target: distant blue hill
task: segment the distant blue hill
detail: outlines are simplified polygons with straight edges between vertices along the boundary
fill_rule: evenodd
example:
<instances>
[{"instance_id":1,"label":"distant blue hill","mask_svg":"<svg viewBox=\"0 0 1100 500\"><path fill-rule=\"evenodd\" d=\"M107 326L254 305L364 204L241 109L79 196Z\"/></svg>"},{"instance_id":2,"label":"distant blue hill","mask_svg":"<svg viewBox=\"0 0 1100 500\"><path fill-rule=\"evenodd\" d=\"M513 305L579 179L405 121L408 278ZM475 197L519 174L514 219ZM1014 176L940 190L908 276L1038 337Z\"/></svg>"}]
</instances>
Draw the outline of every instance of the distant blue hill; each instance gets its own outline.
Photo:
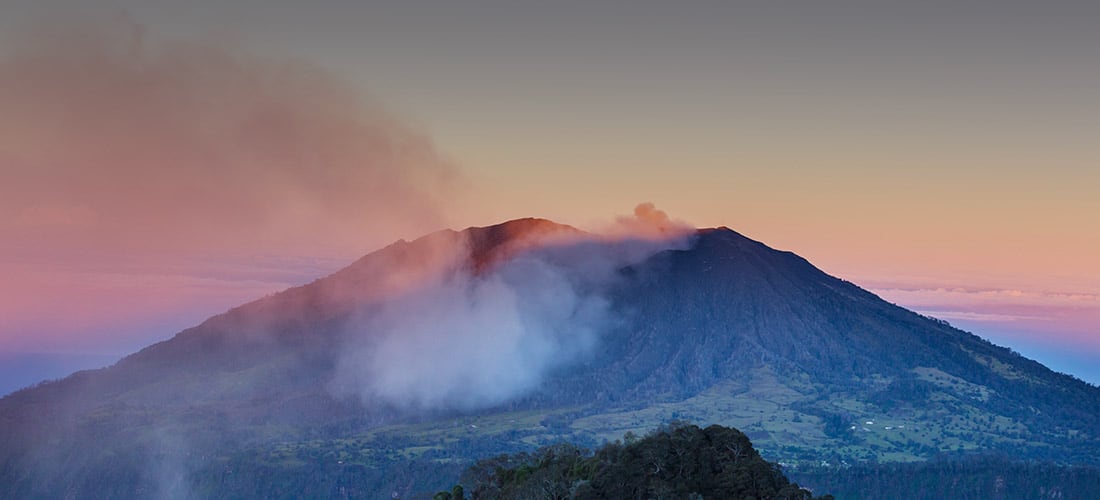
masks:
<instances>
[{"instance_id":1,"label":"distant blue hill","mask_svg":"<svg viewBox=\"0 0 1100 500\"><path fill-rule=\"evenodd\" d=\"M0 352L0 397L47 380L60 379L77 371L110 366L123 356L107 354L31 352Z\"/></svg>"}]
</instances>

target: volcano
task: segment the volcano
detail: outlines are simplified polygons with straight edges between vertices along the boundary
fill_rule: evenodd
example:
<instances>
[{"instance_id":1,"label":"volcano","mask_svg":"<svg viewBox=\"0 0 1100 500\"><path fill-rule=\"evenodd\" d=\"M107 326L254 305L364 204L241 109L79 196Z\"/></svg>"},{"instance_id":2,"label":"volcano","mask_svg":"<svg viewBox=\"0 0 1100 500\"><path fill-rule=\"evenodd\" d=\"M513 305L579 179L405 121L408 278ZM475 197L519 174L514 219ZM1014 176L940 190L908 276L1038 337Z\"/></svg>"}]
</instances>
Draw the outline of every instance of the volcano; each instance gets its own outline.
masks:
<instances>
[{"instance_id":1,"label":"volcano","mask_svg":"<svg viewBox=\"0 0 1100 500\"><path fill-rule=\"evenodd\" d=\"M935 319L898 307L851 283L828 275L793 253L776 250L724 227L638 238L604 238L543 219L520 219L493 226L433 233L411 242L398 241L331 275L233 309L104 368L37 385L0 399L0 497L382 496L429 490L450 481L469 460L567 439L592 446L675 420L734 426L744 431L767 459L788 464L917 461L943 455L988 452L1075 464L1100 464L1100 389ZM519 311L513 315L481 315L499 303Z\"/></svg>"}]
</instances>

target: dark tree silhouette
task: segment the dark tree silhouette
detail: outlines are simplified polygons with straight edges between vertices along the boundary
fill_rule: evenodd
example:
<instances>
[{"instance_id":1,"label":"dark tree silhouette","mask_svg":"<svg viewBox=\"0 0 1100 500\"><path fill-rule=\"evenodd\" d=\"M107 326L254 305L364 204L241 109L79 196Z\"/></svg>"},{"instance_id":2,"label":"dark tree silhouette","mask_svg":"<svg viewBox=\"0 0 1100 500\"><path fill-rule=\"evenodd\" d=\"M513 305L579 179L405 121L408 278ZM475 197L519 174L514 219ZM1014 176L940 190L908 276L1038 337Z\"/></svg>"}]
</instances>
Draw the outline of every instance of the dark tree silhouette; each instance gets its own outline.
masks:
<instances>
[{"instance_id":1,"label":"dark tree silhouette","mask_svg":"<svg viewBox=\"0 0 1100 500\"><path fill-rule=\"evenodd\" d=\"M535 452L501 456L479 462L467 470L462 479L471 488L473 499L637 499L660 498L739 498L807 500L814 498L811 492L789 482L776 465L761 458L745 435L736 429L713 425L704 429L692 425L676 423L656 430L642 439L607 444L591 454L572 445L563 444L542 448Z\"/></svg>"}]
</instances>

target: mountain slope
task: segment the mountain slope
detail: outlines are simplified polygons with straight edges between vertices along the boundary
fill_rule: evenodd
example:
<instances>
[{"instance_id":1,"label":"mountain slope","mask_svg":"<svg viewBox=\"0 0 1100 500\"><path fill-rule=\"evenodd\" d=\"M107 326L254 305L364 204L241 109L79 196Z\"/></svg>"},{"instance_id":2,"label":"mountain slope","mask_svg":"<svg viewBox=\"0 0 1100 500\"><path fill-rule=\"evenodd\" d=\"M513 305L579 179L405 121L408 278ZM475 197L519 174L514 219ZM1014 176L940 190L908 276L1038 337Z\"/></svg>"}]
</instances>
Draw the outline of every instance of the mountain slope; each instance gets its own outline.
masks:
<instances>
[{"instance_id":1,"label":"mountain slope","mask_svg":"<svg viewBox=\"0 0 1100 500\"><path fill-rule=\"evenodd\" d=\"M1022 457L1097 464L1100 460L1100 390L943 323L897 307L852 284L825 274L793 253L777 251L726 228L698 230L686 244L622 244L539 219L523 219L485 228L437 232L412 242L399 241L330 276L239 307L102 369L84 372L0 399L0 482L3 496L148 493L175 496L181 488L213 493L244 488L252 478L273 474L347 476L408 489L372 472L406 460L420 460L427 471L485 454L520 450L563 437L593 444L676 419L736 426L747 433L768 459L797 463L916 460L943 453L996 450ZM378 332L348 326L373 324L408 297L457 283L459 291L491 289L543 269L559 271L580 305L599 306L598 336L592 339L555 331L563 345L587 338L593 345L568 351L533 384L505 400L474 406L414 407L341 389L349 351L376 349ZM464 352L477 354L495 347L487 340ZM519 309L537 298L516 292ZM415 302L414 314L430 316L436 312ZM513 267L527 258L539 266ZM540 282L519 292L545 290Z\"/></svg>"},{"instance_id":2,"label":"mountain slope","mask_svg":"<svg viewBox=\"0 0 1100 500\"><path fill-rule=\"evenodd\" d=\"M668 407L683 416L702 415L752 431L767 448L789 445L791 440L766 438L767 433L793 431L801 441L817 441L825 447L847 451L857 457L917 459L939 451L994 448L1028 456L1095 462L1100 396L1098 389L940 322L892 305L850 283L828 276L794 254L776 251L727 229L703 231L692 249L662 253L646 264L664 270L624 286L620 300L624 309L636 311L632 324L640 326L607 343L615 349L580 379L598 378L603 373L623 373L617 388L643 400L656 398L681 402ZM700 393L712 398L741 394L741 406L760 406L760 395L778 399L764 422L733 409L712 416L705 404L684 400ZM770 384L777 386L756 395L757 387Z\"/></svg>"}]
</instances>

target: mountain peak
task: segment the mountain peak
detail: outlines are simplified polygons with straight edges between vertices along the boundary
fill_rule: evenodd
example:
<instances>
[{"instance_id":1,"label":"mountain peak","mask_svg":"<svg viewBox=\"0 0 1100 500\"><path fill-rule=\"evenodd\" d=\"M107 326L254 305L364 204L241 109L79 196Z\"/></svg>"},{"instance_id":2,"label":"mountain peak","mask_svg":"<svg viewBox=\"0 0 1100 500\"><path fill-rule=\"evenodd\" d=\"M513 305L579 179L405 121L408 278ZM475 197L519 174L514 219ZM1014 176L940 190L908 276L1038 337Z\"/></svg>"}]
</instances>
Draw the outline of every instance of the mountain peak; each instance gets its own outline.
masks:
<instances>
[{"instance_id":1,"label":"mountain peak","mask_svg":"<svg viewBox=\"0 0 1100 500\"><path fill-rule=\"evenodd\" d=\"M459 233L466 237L475 271L480 271L497 261L509 258L517 253L539 245L565 241L588 234L569 225L560 224L543 218L521 218L489 226L467 228Z\"/></svg>"},{"instance_id":2,"label":"mountain peak","mask_svg":"<svg viewBox=\"0 0 1100 500\"><path fill-rule=\"evenodd\" d=\"M540 240L547 237L576 236L585 234L584 232L571 226L557 223L547 219L530 217L515 219L489 226L471 226L460 232L468 235L473 245L489 245L493 246L525 240L535 239Z\"/></svg>"}]
</instances>

